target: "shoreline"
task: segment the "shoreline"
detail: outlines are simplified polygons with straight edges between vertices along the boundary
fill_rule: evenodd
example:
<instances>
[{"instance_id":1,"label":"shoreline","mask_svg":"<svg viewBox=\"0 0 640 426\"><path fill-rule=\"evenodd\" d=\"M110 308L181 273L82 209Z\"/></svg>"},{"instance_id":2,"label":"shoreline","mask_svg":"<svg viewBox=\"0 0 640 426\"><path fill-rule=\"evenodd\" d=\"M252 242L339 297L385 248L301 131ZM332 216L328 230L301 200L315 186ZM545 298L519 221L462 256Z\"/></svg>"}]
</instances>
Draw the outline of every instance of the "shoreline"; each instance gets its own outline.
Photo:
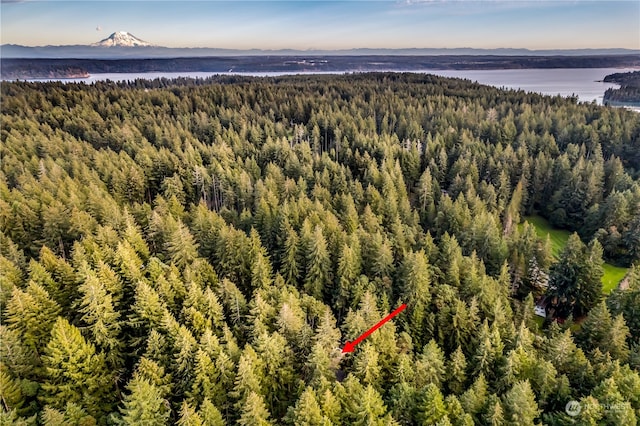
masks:
<instances>
[{"instance_id":1,"label":"shoreline","mask_svg":"<svg viewBox=\"0 0 640 426\"><path fill-rule=\"evenodd\" d=\"M3 77L2 81L46 82L55 81L66 83L83 83L89 85L99 81L130 81L138 79L154 80L160 78L183 78L204 79L214 77L244 76L253 77L267 77L357 74L376 73L410 73L429 74L447 78L457 78L469 80L480 84L508 90L519 90L551 96L578 97L578 102L585 103L595 102L599 105L605 105L604 94L609 87L620 87L618 83L604 82L604 77L614 72L628 70L635 71L639 68L586 68L542 69L538 68L489 70L485 69L463 70L439 69L402 69L335 70L327 71L323 70L249 71L185 71L175 71L171 72L153 71L130 73L96 73L78 74L62 77L43 76L32 78L21 77L9 79ZM638 105L616 104L611 107L627 107L636 113ZM595 73L601 78L588 78Z\"/></svg>"}]
</instances>

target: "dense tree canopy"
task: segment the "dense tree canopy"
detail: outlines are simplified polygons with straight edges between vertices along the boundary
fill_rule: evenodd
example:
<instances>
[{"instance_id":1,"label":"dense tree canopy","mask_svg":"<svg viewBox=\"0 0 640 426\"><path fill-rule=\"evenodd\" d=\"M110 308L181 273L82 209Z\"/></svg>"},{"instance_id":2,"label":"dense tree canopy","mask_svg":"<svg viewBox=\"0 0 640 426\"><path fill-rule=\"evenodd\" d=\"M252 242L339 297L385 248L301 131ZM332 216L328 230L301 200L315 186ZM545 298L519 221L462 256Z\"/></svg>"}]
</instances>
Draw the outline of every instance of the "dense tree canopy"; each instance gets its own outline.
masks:
<instances>
[{"instance_id":1,"label":"dense tree canopy","mask_svg":"<svg viewBox=\"0 0 640 426\"><path fill-rule=\"evenodd\" d=\"M2 82L0 162L0 384L1 400L0 423L33 424L325 425L636 424L640 413L640 116L623 110L418 74L358 74L267 78L229 77L85 84ZM552 257L548 241L541 241L522 216L539 213L556 226L575 232L558 258ZM623 284L605 299L601 289L602 259L631 268ZM352 354L341 354L341 345L364 332L403 302L408 308L361 343ZM537 323L533 318L533 299L547 292L556 316L576 321ZM564 406L573 399L582 405L578 418L567 415Z\"/></svg>"}]
</instances>

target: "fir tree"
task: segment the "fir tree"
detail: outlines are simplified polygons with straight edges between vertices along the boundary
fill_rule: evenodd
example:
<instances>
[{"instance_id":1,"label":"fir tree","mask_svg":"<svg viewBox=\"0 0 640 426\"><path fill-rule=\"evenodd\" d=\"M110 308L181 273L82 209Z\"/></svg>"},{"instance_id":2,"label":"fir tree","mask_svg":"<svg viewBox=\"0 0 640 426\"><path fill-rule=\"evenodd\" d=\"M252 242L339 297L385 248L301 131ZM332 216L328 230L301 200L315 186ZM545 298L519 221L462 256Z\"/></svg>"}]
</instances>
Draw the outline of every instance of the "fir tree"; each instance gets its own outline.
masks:
<instances>
[{"instance_id":1,"label":"fir tree","mask_svg":"<svg viewBox=\"0 0 640 426\"><path fill-rule=\"evenodd\" d=\"M207 399L205 398L200 407L199 412L200 416L203 420L203 424L206 426L224 426L225 423L221 414L217 408Z\"/></svg>"},{"instance_id":2,"label":"fir tree","mask_svg":"<svg viewBox=\"0 0 640 426\"><path fill-rule=\"evenodd\" d=\"M143 424L154 425L163 425L168 424L170 413L170 409L167 401L163 398L162 393L159 388L146 380L134 377L127 386L129 393L124 399L123 406L120 410L122 414L122 419L125 425L139 425Z\"/></svg>"},{"instance_id":3,"label":"fir tree","mask_svg":"<svg viewBox=\"0 0 640 426\"><path fill-rule=\"evenodd\" d=\"M179 414L180 416L177 423L178 426L204 426L205 424L199 413L197 413L195 409L186 402L183 402Z\"/></svg>"},{"instance_id":4,"label":"fir tree","mask_svg":"<svg viewBox=\"0 0 640 426\"><path fill-rule=\"evenodd\" d=\"M266 408L262 397L254 392L250 392L247 397L241 409L241 415L238 424L242 426L267 426L272 424L269 420L270 415Z\"/></svg>"},{"instance_id":5,"label":"fir tree","mask_svg":"<svg viewBox=\"0 0 640 426\"><path fill-rule=\"evenodd\" d=\"M70 324L66 319L58 318L51 332L52 337L47 345L42 360L46 379L42 385L43 392L42 401L55 408L62 408L64 403L72 403L81 404L93 417L100 417L111 410L113 399L113 374L108 368L103 355L96 353L94 346L86 342L77 328Z\"/></svg>"},{"instance_id":6,"label":"fir tree","mask_svg":"<svg viewBox=\"0 0 640 426\"><path fill-rule=\"evenodd\" d=\"M540 412L534 394L528 381L517 382L504 396L503 401L505 412L505 418L508 424L529 425L535 425L535 421Z\"/></svg>"},{"instance_id":7,"label":"fir tree","mask_svg":"<svg viewBox=\"0 0 640 426\"><path fill-rule=\"evenodd\" d=\"M580 240L577 234L572 234L561 254L558 263L551 268L548 294L553 298L553 303L557 310L559 315L565 317L572 314L578 317L588 312L601 298L602 284L601 280L602 274L602 249L597 241L592 242L588 249Z\"/></svg>"},{"instance_id":8,"label":"fir tree","mask_svg":"<svg viewBox=\"0 0 640 426\"><path fill-rule=\"evenodd\" d=\"M307 242L306 253L306 264L307 264L304 288L307 293L322 301L323 295L327 288L331 278L331 273L330 268L331 264L326 241L320 226L316 226L311 237Z\"/></svg>"},{"instance_id":9,"label":"fir tree","mask_svg":"<svg viewBox=\"0 0 640 426\"><path fill-rule=\"evenodd\" d=\"M324 416L318 403L315 392L312 388L307 387L298 400L290 415L290 424L298 426L328 426L332 424L331 421Z\"/></svg>"},{"instance_id":10,"label":"fir tree","mask_svg":"<svg viewBox=\"0 0 640 426\"><path fill-rule=\"evenodd\" d=\"M117 369L122 366L123 362L121 352L123 344L120 335L121 327L119 319L120 314L114 307L111 296L96 275L89 273L79 288L81 295L81 305L80 312L83 314L82 319L88 326L93 342L106 354L106 360L111 368Z\"/></svg>"},{"instance_id":11,"label":"fir tree","mask_svg":"<svg viewBox=\"0 0 640 426\"><path fill-rule=\"evenodd\" d=\"M28 286L26 292L14 287L11 298L7 305L5 314L10 329L16 331L27 346L39 352L41 352L52 328L56 318L61 309L59 305L50 298L46 290L35 282L31 281Z\"/></svg>"},{"instance_id":12,"label":"fir tree","mask_svg":"<svg viewBox=\"0 0 640 426\"><path fill-rule=\"evenodd\" d=\"M465 356L460 347L458 347L451 355L450 360L447 364L447 383L449 390L455 394L459 395L465 390L467 364Z\"/></svg>"},{"instance_id":13,"label":"fir tree","mask_svg":"<svg viewBox=\"0 0 640 426\"><path fill-rule=\"evenodd\" d=\"M422 392L422 401L420 409L422 422L425 424L435 424L443 420L447 416L446 409L444 402L444 397L436 385L432 383L429 383Z\"/></svg>"}]
</instances>

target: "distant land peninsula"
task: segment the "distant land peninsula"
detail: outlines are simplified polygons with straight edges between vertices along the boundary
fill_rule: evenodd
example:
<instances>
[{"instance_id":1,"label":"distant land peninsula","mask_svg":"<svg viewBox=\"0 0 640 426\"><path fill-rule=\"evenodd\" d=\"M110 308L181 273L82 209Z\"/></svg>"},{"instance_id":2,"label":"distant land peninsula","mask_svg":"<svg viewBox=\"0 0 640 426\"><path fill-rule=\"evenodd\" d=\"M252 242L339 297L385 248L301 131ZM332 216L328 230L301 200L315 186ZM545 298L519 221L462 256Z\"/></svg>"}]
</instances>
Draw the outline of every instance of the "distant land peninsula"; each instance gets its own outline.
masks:
<instances>
[{"instance_id":1,"label":"distant land peninsula","mask_svg":"<svg viewBox=\"0 0 640 426\"><path fill-rule=\"evenodd\" d=\"M617 83L622 87L615 89L607 89L604 96L603 101L604 105L619 106L640 107L640 71L633 71L635 72L621 73L617 73L608 75L604 78L603 82Z\"/></svg>"},{"instance_id":2,"label":"distant land peninsula","mask_svg":"<svg viewBox=\"0 0 640 426\"><path fill-rule=\"evenodd\" d=\"M640 67L640 54L624 54L620 55L558 56L510 56L488 55L432 55L416 56L392 55L314 56L227 56L205 57L153 58L88 59L18 58L3 57L0 68L2 80L50 78L82 78L98 73L190 72L209 72L216 73L239 72L255 73L264 72L286 72L290 73L311 72L345 72L443 70L551 69L556 68L585 68Z\"/></svg>"}]
</instances>

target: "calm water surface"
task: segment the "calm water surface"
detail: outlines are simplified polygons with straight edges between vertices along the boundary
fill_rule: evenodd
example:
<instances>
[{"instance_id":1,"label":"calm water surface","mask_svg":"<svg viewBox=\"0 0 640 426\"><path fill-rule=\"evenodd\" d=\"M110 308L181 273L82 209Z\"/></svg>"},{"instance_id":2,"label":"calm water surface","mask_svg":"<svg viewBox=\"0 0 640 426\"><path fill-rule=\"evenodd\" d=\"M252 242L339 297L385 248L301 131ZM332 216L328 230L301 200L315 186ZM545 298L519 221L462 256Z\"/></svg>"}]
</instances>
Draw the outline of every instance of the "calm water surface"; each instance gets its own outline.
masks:
<instances>
[{"instance_id":1,"label":"calm water surface","mask_svg":"<svg viewBox=\"0 0 640 426\"><path fill-rule=\"evenodd\" d=\"M431 73L442 76L468 79L483 84L510 89L518 89L550 95L570 96L575 94L581 102L591 102L595 100L598 104L602 104L604 93L608 88L617 88L617 84L600 82L606 75L619 72L626 72L638 70L629 68L620 69L610 68L590 68L588 69L529 69L507 70L467 70L459 71L453 70L431 71Z\"/></svg>"},{"instance_id":2,"label":"calm water surface","mask_svg":"<svg viewBox=\"0 0 640 426\"><path fill-rule=\"evenodd\" d=\"M591 68L587 69L524 69L502 70L418 70L410 72L435 74L441 76L468 79L483 84L510 89L517 89L549 95L557 95L566 96L577 95L581 102L595 102L602 104L603 95L607 88L618 87L614 84L600 82L606 75L618 72L627 72L637 70L630 68ZM115 81L131 81L137 79L173 78L181 77L204 78L215 75L277 76L292 74L291 72L220 73L202 72L153 72L149 73L113 73L93 74L88 78L63 80L70 82L84 82L89 84L96 81L110 80ZM345 72L302 72L294 74L345 74ZM36 81L51 81L52 79L33 80Z\"/></svg>"}]
</instances>

